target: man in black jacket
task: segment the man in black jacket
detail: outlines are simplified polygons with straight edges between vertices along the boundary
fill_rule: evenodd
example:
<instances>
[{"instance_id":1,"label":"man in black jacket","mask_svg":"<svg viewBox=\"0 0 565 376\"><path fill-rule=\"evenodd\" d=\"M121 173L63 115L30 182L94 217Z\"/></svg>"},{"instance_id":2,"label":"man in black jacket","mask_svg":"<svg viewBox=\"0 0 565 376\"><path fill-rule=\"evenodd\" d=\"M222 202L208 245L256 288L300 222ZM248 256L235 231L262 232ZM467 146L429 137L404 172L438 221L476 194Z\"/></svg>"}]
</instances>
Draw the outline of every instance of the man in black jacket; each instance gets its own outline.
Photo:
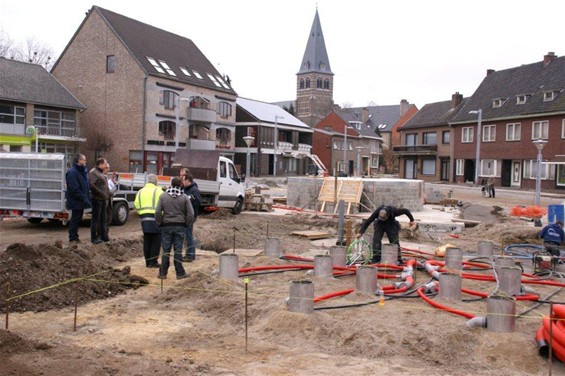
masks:
<instances>
[{"instance_id":1,"label":"man in black jacket","mask_svg":"<svg viewBox=\"0 0 565 376\"><path fill-rule=\"evenodd\" d=\"M195 261L195 254L196 256L195 247L194 236L193 231L195 222L199 213L199 209L201 204L201 195L197 184L194 180L193 176L189 172L185 172L185 174L180 176L183 181L184 193L189 197L194 213L194 222L187 226L186 235L186 252L183 258L183 262L191 262Z\"/></svg>"},{"instance_id":2,"label":"man in black jacket","mask_svg":"<svg viewBox=\"0 0 565 376\"><path fill-rule=\"evenodd\" d=\"M410 220L410 226L413 226L415 220L411 212L407 209L383 205L378 207L367 220L363 222L359 231L357 238L361 237L371 223L374 222L374 231L372 249L373 254L372 263L379 263L381 259L382 237L386 233L390 244L394 244L398 245L398 260L401 264L402 262L399 240L400 224L395 218L401 215L406 215Z\"/></svg>"}]
</instances>

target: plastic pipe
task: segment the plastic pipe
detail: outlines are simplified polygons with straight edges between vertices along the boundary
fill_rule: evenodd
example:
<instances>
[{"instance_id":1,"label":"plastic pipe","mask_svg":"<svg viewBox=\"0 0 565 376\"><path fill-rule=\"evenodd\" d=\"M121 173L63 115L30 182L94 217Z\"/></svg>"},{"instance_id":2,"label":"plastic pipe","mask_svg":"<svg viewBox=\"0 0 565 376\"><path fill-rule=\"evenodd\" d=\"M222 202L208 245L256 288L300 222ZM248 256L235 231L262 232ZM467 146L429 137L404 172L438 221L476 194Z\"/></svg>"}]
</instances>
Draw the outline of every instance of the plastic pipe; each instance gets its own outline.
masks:
<instances>
[{"instance_id":1,"label":"plastic pipe","mask_svg":"<svg viewBox=\"0 0 565 376\"><path fill-rule=\"evenodd\" d=\"M476 316L467 321L466 326L471 329L479 327L480 328L486 328L487 326L487 321L486 317L478 316Z\"/></svg>"},{"instance_id":2,"label":"plastic pipe","mask_svg":"<svg viewBox=\"0 0 565 376\"><path fill-rule=\"evenodd\" d=\"M425 301L432 306L446 311L447 312L459 315L470 319L474 317L475 317L475 315L462 311L451 308L440 304L430 299L425 295L423 291L423 287L420 287L417 291L418 295Z\"/></svg>"}]
</instances>

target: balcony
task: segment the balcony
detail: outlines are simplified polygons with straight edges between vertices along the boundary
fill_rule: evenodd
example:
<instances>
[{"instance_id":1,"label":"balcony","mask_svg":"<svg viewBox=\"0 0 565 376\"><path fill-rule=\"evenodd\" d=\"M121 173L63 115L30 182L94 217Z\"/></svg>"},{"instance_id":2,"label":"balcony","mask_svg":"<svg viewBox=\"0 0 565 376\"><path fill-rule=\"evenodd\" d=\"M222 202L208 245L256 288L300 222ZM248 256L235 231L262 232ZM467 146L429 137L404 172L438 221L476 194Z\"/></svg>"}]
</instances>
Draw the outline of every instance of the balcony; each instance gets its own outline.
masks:
<instances>
[{"instance_id":1,"label":"balcony","mask_svg":"<svg viewBox=\"0 0 565 376\"><path fill-rule=\"evenodd\" d=\"M298 151L307 153L311 153L312 146L308 144L303 144L299 143L298 146Z\"/></svg>"},{"instance_id":2,"label":"balcony","mask_svg":"<svg viewBox=\"0 0 565 376\"><path fill-rule=\"evenodd\" d=\"M0 123L0 134L23 136L25 135L25 125L21 124L16 124Z\"/></svg>"},{"instance_id":3,"label":"balcony","mask_svg":"<svg viewBox=\"0 0 565 376\"><path fill-rule=\"evenodd\" d=\"M196 139L187 139L187 148L193 150L215 150L216 148L216 142L212 140Z\"/></svg>"},{"instance_id":4,"label":"balcony","mask_svg":"<svg viewBox=\"0 0 565 376\"><path fill-rule=\"evenodd\" d=\"M289 142L278 142L277 147L280 152L289 151L291 151L293 148L293 144Z\"/></svg>"},{"instance_id":5,"label":"balcony","mask_svg":"<svg viewBox=\"0 0 565 376\"><path fill-rule=\"evenodd\" d=\"M216 111L204 108L193 107L189 107L187 110L187 120L192 123L203 123L210 124L215 122L216 118Z\"/></svg>"},{"instance_id":6,"label":"balcony","mask_svg":"<svg viewBox=\"0 0 565 376\"><path fill-rule=\"evenodd\" d=\"M411 146L393 146L393 152L398 155L403 156L408 156L431 155L437 155L437 145L415 145Z\"/></svg>"},{"instance_id":7,"label":"balcony","mask_svg":"<svg viewBox=\"0 0 565 376\"><path fill-rule=\"evenodd\" d=\"M36 126L38 134L42 136L47 136L70 137L75 137L79 136L77 129L73 127L49 126Z\"/></svg>"}]
</instances>

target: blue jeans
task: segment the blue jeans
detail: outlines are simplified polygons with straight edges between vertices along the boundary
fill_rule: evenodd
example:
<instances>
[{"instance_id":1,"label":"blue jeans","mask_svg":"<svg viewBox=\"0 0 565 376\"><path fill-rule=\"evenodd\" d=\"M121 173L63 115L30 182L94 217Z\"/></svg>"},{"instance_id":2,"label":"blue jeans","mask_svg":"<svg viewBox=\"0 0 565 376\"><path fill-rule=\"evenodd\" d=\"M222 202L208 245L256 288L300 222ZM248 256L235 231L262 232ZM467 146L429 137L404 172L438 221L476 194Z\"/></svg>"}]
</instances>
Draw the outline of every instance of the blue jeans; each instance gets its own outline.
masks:
<instances>
[{"instance_id":1,"label":"blue jeans","mask_svg":"<svg viewBox=\"0 0 565 376\"><path fill-rule=\"evenodd\" d=\"M166 276L170 265L170 252L172 247L174 247L174 265L177 278L178 277L184 275L186 273L182 264L182 248L186 231L186 226L163 226L161 235L162 239L163 252L160 273L161 276Z\"/></svg>"},{"instance_id":2,"label":"blue jeans","mask_svg":"<svg viewBox=\"0 0 565 376\"><path fill-rule=\"evenodd\" d=\"M78 230L83 216L84 210L82 209L75 209L71 211L71 218L68 225L69 237L70 242L71 241L79 239Z\"/></svg>"},{"instance_id":3,"label":"blue jeans","mask_svg":"<svg viewBox=\"0 0 565 376\"><path fill-rule=\"evenodd\" d=\"M195 248L193 232L193 223L186 228L186 257L191 260L195 261Z\"/></svg>"}]
</instances>

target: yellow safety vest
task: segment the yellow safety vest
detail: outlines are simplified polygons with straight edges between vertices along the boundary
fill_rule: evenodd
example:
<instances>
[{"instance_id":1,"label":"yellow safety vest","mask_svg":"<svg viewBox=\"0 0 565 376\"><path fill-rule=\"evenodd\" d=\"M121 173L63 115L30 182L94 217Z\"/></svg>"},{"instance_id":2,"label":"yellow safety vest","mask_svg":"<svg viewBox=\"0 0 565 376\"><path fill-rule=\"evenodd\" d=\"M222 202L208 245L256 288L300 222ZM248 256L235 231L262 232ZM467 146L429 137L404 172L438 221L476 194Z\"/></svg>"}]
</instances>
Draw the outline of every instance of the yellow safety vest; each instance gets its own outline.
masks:
<instances>
[{"instance_id":1,"label":"yellow safety vest","mask_svg":"<svg viewBox=\"0 0 565 376\"><path fill-rule=\"evenodd\" d=\"M134 205L137 211L138 215L149 214L154 214L156 209L157 204L160 196L163 192L161 188L151 183L148 183L137 193Z\"/></svg>"}]
</instances>

